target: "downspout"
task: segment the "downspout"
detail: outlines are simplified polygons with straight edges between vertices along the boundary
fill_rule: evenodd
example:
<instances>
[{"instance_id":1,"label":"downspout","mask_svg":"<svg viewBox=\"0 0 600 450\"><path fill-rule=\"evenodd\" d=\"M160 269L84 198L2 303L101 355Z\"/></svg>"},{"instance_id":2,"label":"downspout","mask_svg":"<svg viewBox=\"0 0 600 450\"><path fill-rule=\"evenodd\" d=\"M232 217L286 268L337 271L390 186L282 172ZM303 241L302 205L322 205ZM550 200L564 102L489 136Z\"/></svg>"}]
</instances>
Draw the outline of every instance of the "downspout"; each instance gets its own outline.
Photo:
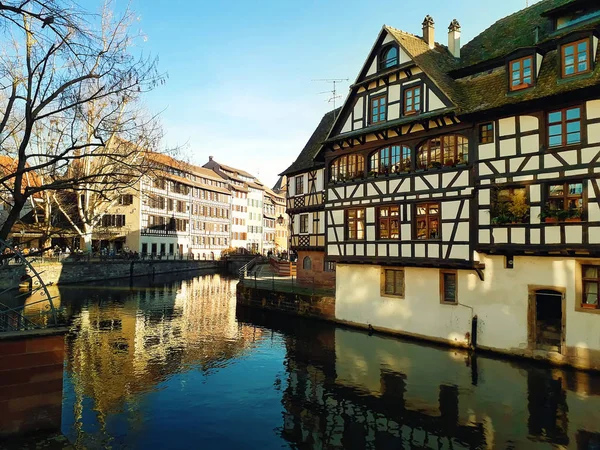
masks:
<instances>
[{"instance_id":1,"label":"downspout","mask_svg":"<svg viewBox=\"0 0 600 450\"><path fill-rule=\"evenodd\" d=\"M467 308L471 310L471 332L467 334L469 338L469 345L470 349L475 350L477 345L477 333L478 317L474 313L473 307L460 303L456 303L460 306Z\"/></svg>"}]
</instances>

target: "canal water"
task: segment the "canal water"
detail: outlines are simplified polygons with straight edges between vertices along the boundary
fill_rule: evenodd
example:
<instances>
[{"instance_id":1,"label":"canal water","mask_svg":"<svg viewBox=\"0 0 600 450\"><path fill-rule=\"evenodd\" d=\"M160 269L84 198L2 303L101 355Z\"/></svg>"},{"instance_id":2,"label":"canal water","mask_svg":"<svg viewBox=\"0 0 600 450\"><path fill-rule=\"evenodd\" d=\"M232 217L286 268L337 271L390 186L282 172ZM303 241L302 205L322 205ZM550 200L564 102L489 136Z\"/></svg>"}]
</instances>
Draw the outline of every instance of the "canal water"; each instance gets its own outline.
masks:
<instances>
[{"instance_id":1,"label":"canal water","mask_svg":"<svg viewBox=\"0 0 600 450\"><path fill-rule=\"evenodd\" d=\"M480 356L366 333L319 322L235 309L235 281L216 274L183 279L163 278L136 280L132 287L128 281L59 288L60 305L70 319L71 330L66 339L61 438L38 437L0 443L3 448L41 448L186 449L461 449L600 448L600 376Z\"/></svg>"}]
</instances>

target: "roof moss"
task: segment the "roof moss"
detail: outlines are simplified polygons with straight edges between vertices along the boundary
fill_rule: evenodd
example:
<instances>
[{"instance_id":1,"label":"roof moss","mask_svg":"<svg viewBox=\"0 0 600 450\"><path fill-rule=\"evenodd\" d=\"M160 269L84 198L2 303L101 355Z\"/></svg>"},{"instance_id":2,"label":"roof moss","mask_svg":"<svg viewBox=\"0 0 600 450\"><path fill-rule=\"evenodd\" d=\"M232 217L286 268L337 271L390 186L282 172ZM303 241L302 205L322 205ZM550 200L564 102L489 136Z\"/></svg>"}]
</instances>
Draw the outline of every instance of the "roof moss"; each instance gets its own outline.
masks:
<instances>
[{"instance_id":1,"label":"roof moss","mask_svg":"<svg viewBox=\"0 0 600 450\"><path fill-rule=\"evenodd\" d=\"M539 42L547 39L553 32L551 20L541 15L545 12L574 2L577 0L544 0L499 20L470 41L461 48L461 55L460 66L465 67L477 64L484 61L504 56L519 48L534 46ZM536 42L536 29L538 30Z\"/></svg>"}]
</instances>

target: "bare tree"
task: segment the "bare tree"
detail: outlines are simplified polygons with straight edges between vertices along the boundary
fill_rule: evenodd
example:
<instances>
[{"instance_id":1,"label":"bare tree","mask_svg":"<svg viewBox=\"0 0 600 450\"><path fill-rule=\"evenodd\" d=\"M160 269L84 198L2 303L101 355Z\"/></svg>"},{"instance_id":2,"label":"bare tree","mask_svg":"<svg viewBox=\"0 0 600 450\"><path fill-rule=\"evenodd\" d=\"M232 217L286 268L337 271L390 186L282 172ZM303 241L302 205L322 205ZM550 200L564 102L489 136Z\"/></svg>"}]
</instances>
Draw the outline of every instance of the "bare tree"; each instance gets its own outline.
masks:
<instances>
[{"instance_id":1,"label":"bare tree","mask_svg":"<svg viewBox=\"0 0 600 450\"><path fill-rule=\"evenodd\" d=\"M0 2L0 20L4 42L11 43L1 48L0 63L0 154L15 160L15 171L0 174L1 188L12 196L10 211L0 229L0 238L5 239L32 197L51 198L66 213L64 199L69 197L77 202L78 216L68 215L73 225L82 224L81 237L91 236L90 230L99 219L96 204L111 204L115 193L134 185L146 169L144 151L155 151L161 137L157 117L144 115L139 97L165 80L157 71L155 59L131 54L135 37L129 32L135 16L128 9L122 16L114 18L107 3L98 15L89 15L58 0L41 1L23 0L19 2ZM33 174L42 182L34 184L25 182Z\"/></svg>"}]
</instances>

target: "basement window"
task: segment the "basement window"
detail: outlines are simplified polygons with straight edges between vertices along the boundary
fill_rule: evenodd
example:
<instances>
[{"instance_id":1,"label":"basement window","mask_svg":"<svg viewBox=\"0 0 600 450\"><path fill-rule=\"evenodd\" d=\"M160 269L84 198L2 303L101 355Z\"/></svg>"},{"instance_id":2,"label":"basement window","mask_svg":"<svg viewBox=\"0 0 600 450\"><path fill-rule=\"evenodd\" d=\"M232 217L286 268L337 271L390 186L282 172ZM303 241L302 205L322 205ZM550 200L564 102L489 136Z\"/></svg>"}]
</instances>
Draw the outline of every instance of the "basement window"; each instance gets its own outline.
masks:
<instances>
[{"instance_id":1,"label":"basement window","mask_svg":"<svg viewBox=\"0 0 600 450\"><path fill-rule=\"evenodd\" d=\"M587 309L599 309L599 303L600 270L600 266L583 265L582 268L583 294L581 301L581 307Z\"/></svg>"},{"instance_id":2,"label":"basement window","mask_svg":"<svg viewBox=\"0 0 600 450\"><path fill-rule=\"evenodd\" d=\"M440 273L440 289L441 303L446 304L457 304L457 271L442 270Z\"/></svg>"},{"instance_id":3,"label":"basement window","mask_svg":"<svg viewBox=\"0 0 600 450\"><path fill-rule=\"evenodd\" d=\"M381 280L381 295L384 296L404 297L405 287L405 276L404 269L389 269L385 268L387 269L382 269Z\"/></svg>"}]
</instances>

